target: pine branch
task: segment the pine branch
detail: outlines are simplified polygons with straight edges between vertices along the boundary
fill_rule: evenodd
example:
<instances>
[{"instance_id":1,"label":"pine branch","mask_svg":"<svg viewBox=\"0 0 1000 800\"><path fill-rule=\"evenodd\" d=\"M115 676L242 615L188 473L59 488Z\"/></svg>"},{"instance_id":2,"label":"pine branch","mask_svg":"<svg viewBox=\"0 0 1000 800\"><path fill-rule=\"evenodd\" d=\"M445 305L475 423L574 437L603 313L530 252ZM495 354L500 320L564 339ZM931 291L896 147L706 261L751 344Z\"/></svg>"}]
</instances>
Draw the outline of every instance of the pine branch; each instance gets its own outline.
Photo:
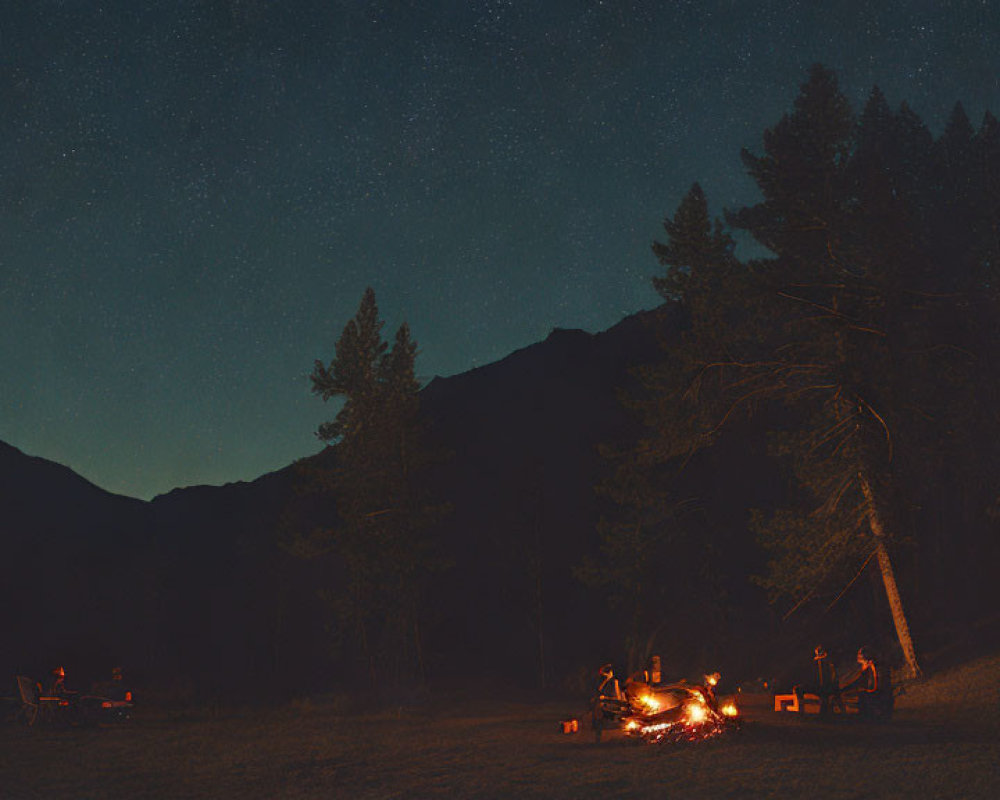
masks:
<instances>
[{"instance_id":1,"label":"pine branch","mask_svg":"<svg viewBox=\"0 0 1000 800\"><path fill-rule=\"evenodd\" d=\"M854 576L832 602L828 605L824 611L824 613L829 612L833 607L856 581L860 576L871 560L877 553L877 549L874 549L865 560L861 567Z\"/></svg>"}]
</instances>

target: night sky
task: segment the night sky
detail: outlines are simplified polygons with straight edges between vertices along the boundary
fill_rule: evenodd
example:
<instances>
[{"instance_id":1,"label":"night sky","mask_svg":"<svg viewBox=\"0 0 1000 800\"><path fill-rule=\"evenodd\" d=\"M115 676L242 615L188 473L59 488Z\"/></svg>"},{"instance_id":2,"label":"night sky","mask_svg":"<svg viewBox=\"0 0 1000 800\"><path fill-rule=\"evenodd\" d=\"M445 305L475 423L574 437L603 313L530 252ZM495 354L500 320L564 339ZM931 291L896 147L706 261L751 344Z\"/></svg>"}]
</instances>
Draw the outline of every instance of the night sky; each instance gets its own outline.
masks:
<instances>
[{"instance_id":1,"label":"night sky","mask_svg":"<svg viewBox=\"0 0 1000 800\"><path fill-rule=\"evenodd\" d=\"M977 126L986 108L1000 113L1000 2L715 2L243 0L105 1L5 0L0 28L0 440L66 465L109 491L147 498L179 486L251 479L319 449L315 427L336 412L308 392L313 360L327 360L367 285L374 286L388 337L406 319L421 349L417 370L424 381L490 363L560 327L599 331L658 301L648 279L659 270L649 246L692 182L700 180L716 213L757 198L738 156L741 146L759 152L762 132L790 108L811 62L833 68L856 109L877 83L893 106L906 99L936 134L957 100Z\"/></svg>"}]
</instances>

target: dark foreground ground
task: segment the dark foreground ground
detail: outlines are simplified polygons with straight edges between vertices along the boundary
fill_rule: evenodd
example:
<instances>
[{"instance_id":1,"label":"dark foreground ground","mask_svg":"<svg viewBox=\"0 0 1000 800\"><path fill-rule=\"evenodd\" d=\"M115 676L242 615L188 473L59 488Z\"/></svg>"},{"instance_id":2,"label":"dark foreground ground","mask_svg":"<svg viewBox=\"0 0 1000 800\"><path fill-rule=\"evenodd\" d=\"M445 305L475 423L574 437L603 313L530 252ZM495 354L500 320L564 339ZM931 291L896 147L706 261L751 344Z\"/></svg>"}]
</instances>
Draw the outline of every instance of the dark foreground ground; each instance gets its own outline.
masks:
<instances>
[{"instance_id":1,"label":"dark foreground ground","mask_svg":"<svg viewBox=\"0 0 1000 800\"><path fill-rule=\"evenodd\" d=\"M333 702L302 703L280 710L225 713L142 713L127 726L94 730L0 725L0 799L13 800L32 798L332 798L521 797L612 798L624 797L817 798L1000 798L1000 659L999 655L959 667L911 689L898 702L896 718L889 724L869 724L838 717L832 722L774 713L766 697L748 698L746 727L739 733L691 746L645 745L613 737L597 744L587 728L574 735L562 735L558 721L582 713L579 704L464 703L460 706L365 715L343 714Z\"/></svg>"}]
</instances>

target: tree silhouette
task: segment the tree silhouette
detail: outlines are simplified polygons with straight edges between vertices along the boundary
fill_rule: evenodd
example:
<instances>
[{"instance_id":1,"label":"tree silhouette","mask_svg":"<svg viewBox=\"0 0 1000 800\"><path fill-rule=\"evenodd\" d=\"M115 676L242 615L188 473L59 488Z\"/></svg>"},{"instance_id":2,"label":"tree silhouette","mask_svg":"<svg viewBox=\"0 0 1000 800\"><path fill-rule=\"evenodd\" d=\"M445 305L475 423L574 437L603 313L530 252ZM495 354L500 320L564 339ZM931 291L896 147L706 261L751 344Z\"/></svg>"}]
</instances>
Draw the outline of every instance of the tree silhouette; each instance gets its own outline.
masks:
<instances>
[{"instance_id":1,"label":"tree silhouette","mask_svg":"<svg viewBox=\"0 0 1000 800\"><path fill-rule=\"evenodd\" d=\"M697 507L670 478L677 470L676 457L699 449L704 442L689 439L686 415L689 409L706 410L701 405L684 406L684 394L701 392L699 375L705 362L715 360L736 340L749 308L739 290L743 271L732 255L733 242L719 221L712 221L702 188L694 183L673 215L665 219L666 242L653 242L653 252L667 271L653 279L654 286L670 305L681 309L686 327L680 342L671 339L661 362L636 369L637 388L621 396L624 404L647 425L640 441L628 446L606 444L601 449L611 468L597 490L614 508L599 521L600 559L582 564L577 577L603 590L623 621L626 654L630 670L642 665L653 652L662 648L668 627L675 636L680 628L703 631L709 610L724 600L714 583L710 537L705 536L700 517L691 514ZM666 317L658 322L664 337L673 325Z\"/></svg>"},{"instance_id":2,"label":"tree silhouette","mask_svg":"<svg viewBox=\"0 0 1000 800\"><path fill-rule=\"evenodd\" d=\"M626 399L645 423L645 434L635 446L617 454L610 490L624 509L603 531L605 547L639 554L653 541L644 530L653 513L669 508L671 472L714 441L737 420L758 412L772 432L773 454L788 463L791 481L784 507L757 514L755 526L771 560L760 581L775 598L788 597L796 604L837 592L869 562L879 566L904 657L912 674L920 671L890 556L907 536L899 534L918 496L946 476L934 456L947 451L974 470L960 451L975 429L995 431L996 421L976 392L977 372L994 360L998 342L995 310L998 214L998 131L991 116L975 134L959 105L936 143L909 107L894 113L876 87L857 120L831 72L818 65L811 69L791 111L764 133L762 154L743 153L743 160L761 192L761 202L727 213L727 224L750 234L770 255L741 264L724 226L710 220L703 192L695 185L666 224L667 241L653 246L667 273L654 279L654 288L683 311L686 327L681 339L668 342L662 361L637 372L642 388Z\"/></svg>"},{"instance_id":3,"label":"tree silhouette","mask_svg":"<svg viewBox=\"0 0 1000 800\"><path fill-rule=\"evenodd\" d=\"M765 291L768 359L744 370L746 380L793 412L796 422L780 434L779 451L790 458L803 502L758 521L762 540L774 556L762 583L775 593L806 599L876 555L899 638L910 672L920 670L889 557L891 507L894 488L894 462L903 416L897 365L906 361L908 325L914 256L908 244L907 211L898 212L884 153L891 148L889 116L880 92L874 92L858 128L831 72L814 66L791 112L764 136L764 155L743 157L763 194L763 202L730 215L731 223L746 230L775 254L756 266Z\"/></svg>"},{"instance_id":4,"label":"tree silhouette","mask_svg":"<svg viewBox=\"0 0 1000 800\"><path fill-rule=\"evenodd\" d=\"M334 420L320 426L317 435L331 446L332 467L305 469L309 491L332 497L336 516L334 524L317 528L296 538L296 549L305 555L331 551L341 565L339 576L326 591L343 627L350 628L364 658L370 681L398 681L424 674L421 622L423 594L431 574L442 564L434 553L428 531L439 510L425 500L419 479L430 455L423 436L415 368L417 348L405 323L397 330L391 350L383 339L374 292L368 288L356 315L348 322L336 343L335 356L328 365L316 360L311 377L313 392L325 400L340 398L344 401Z\"/></svg>"}]
</instances>

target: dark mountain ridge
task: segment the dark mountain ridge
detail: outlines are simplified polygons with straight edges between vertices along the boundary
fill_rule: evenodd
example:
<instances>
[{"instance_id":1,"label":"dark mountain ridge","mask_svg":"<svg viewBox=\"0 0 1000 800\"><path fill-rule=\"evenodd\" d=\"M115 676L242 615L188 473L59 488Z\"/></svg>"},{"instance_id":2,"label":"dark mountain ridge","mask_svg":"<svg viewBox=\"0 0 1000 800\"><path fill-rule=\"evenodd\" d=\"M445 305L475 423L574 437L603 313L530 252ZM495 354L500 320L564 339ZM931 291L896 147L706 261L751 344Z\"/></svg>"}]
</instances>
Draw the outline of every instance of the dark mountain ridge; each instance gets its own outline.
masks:
<instances>
[{"instance_id":1,"label":"dark mountain ridge","mask_svg":"<svg viewBox=\"0 0 1000 800\"><path fill-rule=\"evenodd\" d=\"M284 671L300 681L313 681L311 670L288 667L290 661L316 661L329 655L314 642L324 626L312 609L316 567L292 558L277 545L283 514L295 490L296 464L246 483L180 488L146 502L105 492L66 468L0 443L0 540L7 555L2 567L3 601L15 625L0 670L40 673L55 663L75 660L79 671L99 673L113 662L126 662L156 679L182 675L190 682L222 687L234 663L242 673L264 676ZM577 554L593 544L596 506L592 489L599 466L596 444L617 436L629 425L615 397L632 364L654 356L657 342L641 313L599 334L564 329L495 363L459 375L434 379L421 393L422 406L442 447L453 455L433 479L452 508L441 535L456 566L442 583L441 614L433 636L445 662L456 644L474 651L502 651L508 644L484 647L483 638L521 640L520 627L530 627L530 610L519 609L522 541L542 537L543 563L553 587L552 620L569 615L581 591L570 574Z\"/></svg>"},{"instance_id":2,"label":"dark mountain ridge","mask_svg":"<svg viewBox=\"0 0 1000 800\"><path fill-rule=\"evenodd\" d=\"M331 646L336 634L318 591L336 572L330 561L297 559L280 544L295 524L322 524L322 519L290 521L302 464L329 458L326 450L250 482L181 488L147 501L112 495L62 467L0 443L0 602L10 623L6 645L0 652L0 674L43 674L62 663L83 681L101 677L113 664L122 664L148 686L170 686L200 697L277 697L339 685L351 667ZM605 508L594 489L606 469L598 445L632 440L639 431L618 400L634 366L658 358L662 341L680 331L679 316L669 307L629 317L601 334L564 329L493 364L429 383L420 395L433 439L452 456L428 474L429 490L452 507L435 536L452 567L434 581L426 630L428 671L435 676L492 672L522 685L563 683L570 676L622 655L619 609L608 606L602 593L583 584L574 572L588 557L600 564L597 522ZM843 638L845 648L868 631L844 621L861 606L860 618L878 617L871 630L889 630L888 613L875 585L857 588L833 616L798 614L791 624L780 626L750 578L764 563L749 527L750 509L776 505L781 493L779 472L767 456L767 435L760 421L745 421L689 463L683 489L711 562L722 604L709 610L695 598L665 610L664 664L680 674L708 665L745 676L760 674L821 633L829 644ZM702 571L706 563L681 563L668 568Z\"/></svg>"}]
</instances>

